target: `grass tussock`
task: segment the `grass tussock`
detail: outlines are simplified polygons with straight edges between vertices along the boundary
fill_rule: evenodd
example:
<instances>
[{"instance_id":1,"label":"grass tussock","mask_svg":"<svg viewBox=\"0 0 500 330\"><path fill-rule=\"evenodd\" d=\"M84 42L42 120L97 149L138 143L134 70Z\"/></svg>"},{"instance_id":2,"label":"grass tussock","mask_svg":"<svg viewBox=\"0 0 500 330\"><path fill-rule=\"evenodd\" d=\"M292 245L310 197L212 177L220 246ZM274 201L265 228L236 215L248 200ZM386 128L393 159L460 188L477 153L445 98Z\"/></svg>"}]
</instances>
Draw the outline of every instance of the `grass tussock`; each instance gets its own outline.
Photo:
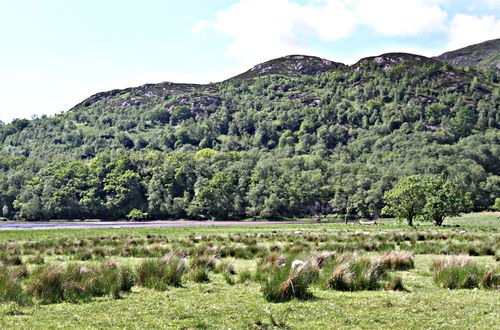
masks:
<instances>
[{"instance_id":1,"label":"grass tussock","mask_svg":"<svg viewBox=\"0 0 500 330\"><path fill-rule=\"evenodd\" d=\"M491 289L500 289L500 268L492 269L487 269L478 265L470 260L469 256L456 256L449 258L440 258L433 260L431 268L434 272L434 281L439 287L450 289L472 289L476 288Z\"/></svg>"},{"instance_id":2,"label":"grass tussock","mask_svg":"<svg viewBox=\"0 0 500 330\"><path fill-rule=\"evenodd\" d=\"M128 268L122 267L113 262L108 262L97 266L86 266L74 263L69 264L49 265L41 266L36 270L27 286L27 292L37 298L43 303L56 303L65 301L74 302L85 301L97 296L111 295L116 298L120 298L120 292L129 291L135 280L131 272Z\"/></svg>"},{"instance_id":3,"label":"grass tussock","mask_svg":"<svg viewBox=\"0 0 500 330\"><path fill-rule=\"evenodd\" d=\"M380 281L385 275L385 268L380 260L372 260L371 258L354 256L347 259L345 258L334 267L330 277L326 280L326 287L330 289L342 291L377 290L381 287Z\"/></svg>"},{"instance_id":4,"label":"grass tussock","mask_svg":"<svg viewBox=\"0 0 500 330\"><path fill-rule=\"evenodd\" d=\"M388 280L384 286L384 290L389 291L409 291L404 287L402 279L400 276L393 276Z\"/></svg>"},{"instance_id":5,"label":"grass tussock","mask_svg":"<svg viewBox=\"0 0 500 330\"><path fill-rule=\"evenodd\" d=\"M181 286L182 282L182 278L188 270L188 268L185 260L177 256L171 254L161 258L151 259L147 259L142 262L138 268L137 275L137 283L141 286L158 290L164 291L170 286Z\"/></svg>"},{"instance_id":6,"label":"grass tussock","mask_svg":"<svg viewBox=\"0 0 500 330\"><path fill-rule=\"evenodd\" d=\"M263 281L261 289L264 297L267 301L274 302L283 302L288 301L294 298L301 299L305 299L311 297L311 293L309 291L309 286L319 277L319 268L310 261L307 261L293 270L289 261L286 266L275 268L271 273L270 271Z\"/></svg>"},{"instance_id":7,"label":"grass tussock","mask_svg":"<svg viewBox=\"0 0 500 330\"><path fill-rule=\"evenodd\" d=\"M17 276L9 268L4 266L0 266L0 303L13 302L19 305L26 305L30 301L29 297L25 294Z\"/></svg>"},{"instance_id":8,"label":"grass tussock","mask_svg":"<svg viewBox=\"0 0 500 330\"><path fill-rule=\"evenodd\" d=\"M387 252L382 255L378 260L382 263L386 270L400 271L404 271L415 268L414 257L413 253L405 251L395 252L397 251L390 251L392 252Z\"/></svg>"}]
</instances>

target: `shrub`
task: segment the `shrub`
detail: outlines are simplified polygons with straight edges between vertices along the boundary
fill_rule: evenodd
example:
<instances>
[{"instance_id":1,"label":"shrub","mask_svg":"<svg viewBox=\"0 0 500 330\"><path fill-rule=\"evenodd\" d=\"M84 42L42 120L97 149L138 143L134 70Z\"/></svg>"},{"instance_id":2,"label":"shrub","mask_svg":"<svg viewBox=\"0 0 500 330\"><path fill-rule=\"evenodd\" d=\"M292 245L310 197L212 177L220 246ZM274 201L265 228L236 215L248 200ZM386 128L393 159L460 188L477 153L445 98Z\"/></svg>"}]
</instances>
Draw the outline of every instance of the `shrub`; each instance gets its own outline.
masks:
<instances>
[{"instance_id":1,"label":"shrub","mask_svg":"<svg viewBox=\"0 0 500 330\"><path fill-rule=\"evenodd\" d=\"M8 268L4 266L0 266L0 302L14 302L20 305L24 305L28 303L29 299L23 290L17 278Z\"/></svg>"},{"instance_id":2,"label":"shrub","mask_svg":"<svg viewBox=\"0 0 500 330\"><path fill-rule=\"evenodd\" d=\"M338 264L334 269L332 274L327 281L327 288L342 291L373 290L380 289L380 280L384 277L385 273L384 267L380 261L367 258L354 257Z\"/></svg>"},{"instance_id":3,"label":"shrub","mask_svg":"<svg viewBox=\"0 0 500 330\"><path fill-rule=\"evenodd\" d=\"M127 219L134 221L144 220L148 217L148 213L142 211L137 209L133 209L126 215Z\"/></svg>"},{"instance_id":4,"label":"shrub","mask_svg":"<svg viewBox=\"0 0 500 330\"><path fill-rule=\"evenodd\" d=\"M139 267L137 277L138 284L144 287L160 290L166 290L168 286L181 286L182 276L188 271L186 263L183 259L172 255L168 255L158 259L148 259L143 261Z\"/></svg>"},{"instance_id":5,"label":"shrub","mask_svg":"<svg viewBox=\"0 0 500 330\"><path fill-rule=\"evenodd\" d=\"M387 252L382 255L379 260L385 268L387 270L408 270L414 268L414 257L412 253L404 251L398 252L390 251L392 252Z\"/></svg>"},{"instance_id":6,"label":"shrub","mask_svg":"<svg viewBox=\"0 0 500 330\"><path fill-rule=\"evenodd\" d=\"M268 275L263 281L261 290L266 300L272 302L282 302L291 300L293 298L304 299L310 297L311 295L307 288L318 278L319 272L319 268L308 261L302 265L292 270L289 262L286 266L279 268L275 268L275 270L268 273Z\"/></svg>"}]
</instances>

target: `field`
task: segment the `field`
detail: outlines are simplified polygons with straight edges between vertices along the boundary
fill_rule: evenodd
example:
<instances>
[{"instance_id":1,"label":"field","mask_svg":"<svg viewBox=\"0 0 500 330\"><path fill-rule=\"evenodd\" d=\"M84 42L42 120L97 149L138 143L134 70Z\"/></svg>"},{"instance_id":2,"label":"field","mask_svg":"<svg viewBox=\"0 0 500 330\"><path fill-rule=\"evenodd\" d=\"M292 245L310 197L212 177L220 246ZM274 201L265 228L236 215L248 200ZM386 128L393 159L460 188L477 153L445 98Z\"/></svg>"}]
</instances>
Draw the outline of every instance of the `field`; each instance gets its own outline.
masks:
<instances>
[{"instance_id":1,"label":"field","mask_svg":"<svg viewBox=\"0 0 500 330\"><path fill-rule=\"evenodd\" d=\"M0 295L0 320L3 328L72 328L91 327L149 328L158 327L189 328L439 328L498 328L500 324L500 267L500 226L496 215L476 215L448 220L447 225L461 225L438 228L430 226L406 227L387 220L380 226L320 224L232 227L116 228L109 229L4 231L0 233ZM54 292L52 298L40 293Z\"/></svg>"}]
</instances>

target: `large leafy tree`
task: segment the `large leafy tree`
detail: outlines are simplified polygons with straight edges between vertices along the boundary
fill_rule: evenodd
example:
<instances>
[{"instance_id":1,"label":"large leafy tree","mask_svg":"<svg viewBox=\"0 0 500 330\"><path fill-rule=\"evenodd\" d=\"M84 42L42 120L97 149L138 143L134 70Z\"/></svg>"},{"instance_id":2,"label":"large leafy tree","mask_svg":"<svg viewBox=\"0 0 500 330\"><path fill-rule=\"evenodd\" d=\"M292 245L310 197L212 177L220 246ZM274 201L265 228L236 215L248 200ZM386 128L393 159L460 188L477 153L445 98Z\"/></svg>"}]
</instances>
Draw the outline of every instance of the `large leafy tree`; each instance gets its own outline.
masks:
<instances>
[{"instance_id":1,"label":"large leafy tree","mask_svg":"<svg viewBox=\"0 0 500 330\"><path fill-rule=\"evenodd\" d=\"M431 180L426 181L426 201L422 211L423 211L423 218L426 220L433 221L435 225L440 226L446 217L458 216L463 211L467 211L471 205L470 196L461 185L455 182L445 180L443 176Z\"/></svg>"},{"instance_id":2,"label":"large leafy tree","mask_svg":"<svg viewBox=\"0 0 500 330\"><path fill-rule=\"evenodd\" d=\"M384 198L386 202L386 206L382 209L382 213L394 215L398 219L407 221L408 225L412 226L415 220L423 215L424 207L426 203L426 197L427 185L430 180L430 177L422 175L413 175L401 179L395 186L395 187L385 193Z\"/></svg>"}]
</instances>

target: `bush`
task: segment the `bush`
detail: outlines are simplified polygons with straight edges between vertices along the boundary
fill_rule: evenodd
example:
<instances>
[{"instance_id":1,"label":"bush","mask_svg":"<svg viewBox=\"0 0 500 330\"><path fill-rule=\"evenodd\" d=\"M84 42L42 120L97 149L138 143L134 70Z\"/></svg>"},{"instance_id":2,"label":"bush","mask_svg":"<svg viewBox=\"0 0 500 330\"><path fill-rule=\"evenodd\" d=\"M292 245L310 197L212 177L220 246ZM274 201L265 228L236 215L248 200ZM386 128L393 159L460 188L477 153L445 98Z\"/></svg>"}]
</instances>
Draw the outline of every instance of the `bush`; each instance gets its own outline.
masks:
<instances>
[{"instance_id":1,"label":"bush","mask_svg":"<svg viewBox=\"0 0 500 330\"><path fill-rule=\"evenodd\" d=\"M139 267L137 278L138 284L144 287L160 290L166 290L168 286L181 286L182 276L188 271L186 262L182 259L172 255L168 255L164 257L156 259L148 259L143 261Z\"/></svg>"},{"instance_id":2,"label":"bush","mask_svg":"<svg viewBox=\"0 0 500 330\"><path fill-rule=\"evenodd\" d=\"M385 276L385 270L383 264L378 260L372 260L368 258L362 258L354 256L338 264L334 269L332 274L327 281L327 288L342 291L374 290L380 289L380 280Z\"/></svg>"},{"instance_id":3,"label":"bush","mask_svg":"<svg viewBox=\"0 0 500 330\"><path fill-rule=\"evenodd\" d=\"M404 251L398 252L390 251L392 252L387 252L382 255L379 260L382 264L386 270L408 270L414 268L414 257L412 253Z\"/></svg>"},{"instance_id":4,"label":"bush","mask_svg":"<svg viewBox=\"0 0 500 330\"><path fill-rule=\"evenodd\" d=\"M288 301L294 298L302 299L309 298L311 295L307 288L319 277L319 268L308 261L302 265L292 270L289 262L284 267L276 268L271 272L270 271L263 281L261 289L265 299L271 302L281 302Z\"/></svg>"},{"instance_id":5,"label":"bush","mask_svg":"<svg viewBox=\"0 0 500 330\"><path fill-rule=\"evenodd\" d=\"M29 301L29 299L23 290L17 278L8 268L4 266L0 266L0 302L14 302L20 305L26 305Z\"/></svg>"},{"instance_id":6,"label":"bush","mask_svg":"<svg viewBox=\"0 0 500 330\"><path fill-rule=\"evenodd\" d=\"M135 221L144 220L148 217L148 213L142 211L137 209L134 209L130 211L126 217L127 217L127 219Z\"/></svg>"}]
</instances>

